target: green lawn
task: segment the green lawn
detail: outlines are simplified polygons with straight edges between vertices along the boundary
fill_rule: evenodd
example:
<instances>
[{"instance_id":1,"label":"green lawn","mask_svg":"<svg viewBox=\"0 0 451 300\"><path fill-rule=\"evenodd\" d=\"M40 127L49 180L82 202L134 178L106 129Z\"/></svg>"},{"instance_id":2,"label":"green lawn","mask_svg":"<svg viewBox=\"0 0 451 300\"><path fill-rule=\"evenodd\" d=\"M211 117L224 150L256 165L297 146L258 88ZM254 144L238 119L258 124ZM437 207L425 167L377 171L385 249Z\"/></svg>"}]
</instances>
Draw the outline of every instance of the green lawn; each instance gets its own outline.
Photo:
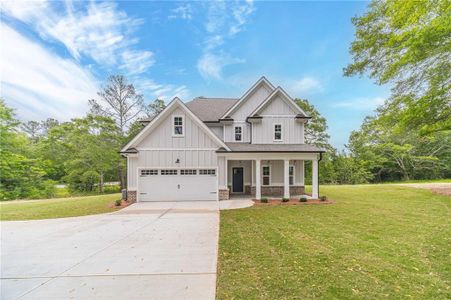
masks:
<instances>
[{"instance_id":1,"label":"green lawn","mask_svg":"<svg viewBox=\"0 0 451 300\"><path fill-rule=\"evenodd\" d=\"M259 207L221 212L217 295L219 299L451 299L451 261L450 257L451 241L450 209L451 198L434 194L426 190L384 185L368 186L321 186L321 192L337 203L332 205L316 205Z\"/></svg>"},{"instance_id":2,"label":"green lawn","mask_svg":"<svg viewBox=\"0 0 451 300\"><path fill-rule=\"evenodd\" d=\"M115 208L110 208L108 204L113 204L115 200L120 199L120 194L107 194L109 195L87 196L82 197L62 198L35 200L27 200L0 202L0 220L27 220L40 219L57 218L78 216L96 214L110 212L116 210Z\"/></svg>"}]
</instances>

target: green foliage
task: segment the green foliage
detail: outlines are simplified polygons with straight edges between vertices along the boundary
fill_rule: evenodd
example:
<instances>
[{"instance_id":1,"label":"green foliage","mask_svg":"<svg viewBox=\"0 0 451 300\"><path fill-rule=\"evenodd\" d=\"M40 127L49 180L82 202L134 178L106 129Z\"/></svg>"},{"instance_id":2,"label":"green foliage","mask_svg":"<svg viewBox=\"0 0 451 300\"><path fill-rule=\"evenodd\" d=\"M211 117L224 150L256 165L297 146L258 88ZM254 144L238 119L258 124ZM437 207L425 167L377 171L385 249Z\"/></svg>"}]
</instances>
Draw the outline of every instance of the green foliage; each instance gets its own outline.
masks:
<instances>
[{"instance_id":1,"label":"green foliage","mask_svg":"<svg viewBox=\"0 0 451 300\"><path fill-rule=\"evenodd\" d=\"M320 200L323 201L327 201L327 196L323 195L324 196L320 196Z\"/></svg>"},{"instance_id":2,"label":"green foliage","mask_svg":"<svg viewBox=\"0 0 451 300\"><path fill-rule=\"evenodd\" d=\"M289 200L289 198L285 197L283 197L282 200L282 202L288 202Z\"/></svg>"},{"instance_id":3,"label":"green foliage","mask_svg":"<svg viewBox=\"0 0 451 300\"><path fill-rule=\"evenodd\" d=\"M146 107L146 111L149 116L154 116L158 115L161 111L163 111L166 106L165 101L157 98L153 102L149 103Z\"/></svg>"},{"instance_id":4,"label":"green foliage","mask_svg":"<svg viewBox=\"0 0 451 300\"><path fill-rule=\"evenodd\" d=\"M300 197L299 201L302 202L307 202L307 197L303 196L301 197Z\"/></svg>"},{"instance_id":5,"label":"green foliage","mask_svg":"<svg viewBox=\"0 0 451 300\"><path fill-rule=\"evenodd\" d=\"M261 203L268 203L268 198L264 197L263 196L260 200Z\"/></svg>"},{"instance_id":6,"label":"green foliage","mask_svg":"<svg viewBox=\"0 0 451 300\"><path fill-rule=\"evenodd\" d=\"M450 95L451 62L450 58L451 40L450 28L451 18L451 6L448 0L434 0L430 1L372 1L366 14L352 19L356 29L356 38L350 49L354 61L343 71L348 76L367 73L379 84L391 83L393 85L391 98L386 104L387 110L399 120L393 129L414 130L423 135L433 132L451 129L451 107L449 103Z\"/></svg>"},{"instance_id":7,"label":"green foliage","mask_svg":"<svg viewBox=\"0 0 451 300\"><path fill-rule=\"evenodd\" d=\"M122 200L121 199L117 199L116 201L115 199L115 206L121 206L122 202Z\"/></svg>"}]
</instances>

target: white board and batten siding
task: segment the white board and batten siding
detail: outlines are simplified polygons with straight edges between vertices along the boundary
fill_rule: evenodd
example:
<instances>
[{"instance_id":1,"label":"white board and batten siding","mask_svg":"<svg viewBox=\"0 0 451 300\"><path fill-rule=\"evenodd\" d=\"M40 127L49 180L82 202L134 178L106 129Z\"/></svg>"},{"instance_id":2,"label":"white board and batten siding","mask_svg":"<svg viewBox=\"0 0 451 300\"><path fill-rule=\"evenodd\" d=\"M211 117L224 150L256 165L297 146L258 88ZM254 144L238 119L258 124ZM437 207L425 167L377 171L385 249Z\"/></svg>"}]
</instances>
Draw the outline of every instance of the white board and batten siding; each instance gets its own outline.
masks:
<instances>
[{"instance_id":1,"label":"white board and batten siding","mask_svg":"<svg viewBox=\"0 0 451 300\"><path fill-rule=\"evenodd\" d=\"M138 157L128 157L128 190L138 190L138 201L162 201L185 200L217 200L217 169L218 164L216 152L219 146L195 121L180 108L176 108L136 146ZM173 136L173 116L183 116L184 130L184 136ZM141 169L158 170L156 176L141 176ZM196 169L196 175L181 175L181 169ZM161 170L176 169L178 175L162 175ZM214 175L200 175L199 169L215 170ZM201 180L196 176L202 176Z\"/></svg>"},{"instance_id":2,"label":"white board and batten siding","mask_svg":"<svg viewBox=\"0 0 451 300\"><path fill-rule=\"evenodd\" d=\"M296 121L295 117L297 113L293 110L294 109L278 96L264 107L260 114L263 117L261 121L253 124L252 131L252 140L253 144L304 144L304 124ZM282 141L274 141L274 124L282 124Z\"/></svg>"}]
</instances>

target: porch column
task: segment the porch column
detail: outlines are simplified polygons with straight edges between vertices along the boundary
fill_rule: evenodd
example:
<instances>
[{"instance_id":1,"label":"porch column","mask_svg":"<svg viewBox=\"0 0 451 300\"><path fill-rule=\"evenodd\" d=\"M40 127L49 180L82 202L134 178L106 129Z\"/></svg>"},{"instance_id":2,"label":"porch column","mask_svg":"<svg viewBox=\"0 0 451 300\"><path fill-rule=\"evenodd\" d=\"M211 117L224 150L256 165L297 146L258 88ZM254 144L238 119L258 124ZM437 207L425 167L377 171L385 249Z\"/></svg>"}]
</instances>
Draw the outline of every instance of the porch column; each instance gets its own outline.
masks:
<instances>
[{"instance_id":1,"label":"porch column","mask_svg":"<svg viewBox=\"0 0 451 300\"><path fill-rule=\"evenodd\" d=\"M318 199L319 195L318 176L318 160L312 160L312 196L314 199Z\"/></svg>"},{"instance_id":2,"label":"porch column","mask_svg":"<svg viewBox=\"0 0 451 300\"><path fill-rule=\"evenodd\" d=\"M227 190L228 188L228 161L226 156L225 159L225 166L224 170L225 178L225 186Z\"/></svg>"},{"instance_id":3,"label":"porch column","mask_svg":"<svg viewBox=\"0 0 451 300\"><path fill-rule=\"evenodd\" d=\"M256 192L255 197L258 201L259 200L261 199L261 175L260 164L260 160L258 159L259 160L255 160L255 179L256 183L255 188Z\"/></svg>"},{"instance_id":4,"label":"porch column","mask_svg":"<svg viewBox=\"0 0 451 300\"><path fill-rule=\"evenodd\" d=\"M290 197L289 186L289 161L290 160L286 159L284 161L284 198L288 198Z\"/></svg>"}]
</instances>

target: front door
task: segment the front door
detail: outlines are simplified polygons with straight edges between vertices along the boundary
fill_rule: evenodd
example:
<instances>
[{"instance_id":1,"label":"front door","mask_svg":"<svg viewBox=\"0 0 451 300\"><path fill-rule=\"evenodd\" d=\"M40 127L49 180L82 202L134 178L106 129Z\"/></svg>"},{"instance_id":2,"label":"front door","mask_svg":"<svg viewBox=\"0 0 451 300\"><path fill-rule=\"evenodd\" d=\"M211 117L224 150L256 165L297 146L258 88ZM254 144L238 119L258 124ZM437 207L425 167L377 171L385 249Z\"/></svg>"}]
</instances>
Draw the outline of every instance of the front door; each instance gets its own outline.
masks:
<instances>
[{"instance_id":1,"label":"front door","mask_svg":"<svg viewBox=\"0 0 451 300\"><path fill-rule=\"evenodd\" d=\"M233 167L232 170L233 175L232 190L233 193L243 193L244 191L244 183L243 181L244 179L243 172L244 174L243 167Z\"/></svg>"}]
</instances>

